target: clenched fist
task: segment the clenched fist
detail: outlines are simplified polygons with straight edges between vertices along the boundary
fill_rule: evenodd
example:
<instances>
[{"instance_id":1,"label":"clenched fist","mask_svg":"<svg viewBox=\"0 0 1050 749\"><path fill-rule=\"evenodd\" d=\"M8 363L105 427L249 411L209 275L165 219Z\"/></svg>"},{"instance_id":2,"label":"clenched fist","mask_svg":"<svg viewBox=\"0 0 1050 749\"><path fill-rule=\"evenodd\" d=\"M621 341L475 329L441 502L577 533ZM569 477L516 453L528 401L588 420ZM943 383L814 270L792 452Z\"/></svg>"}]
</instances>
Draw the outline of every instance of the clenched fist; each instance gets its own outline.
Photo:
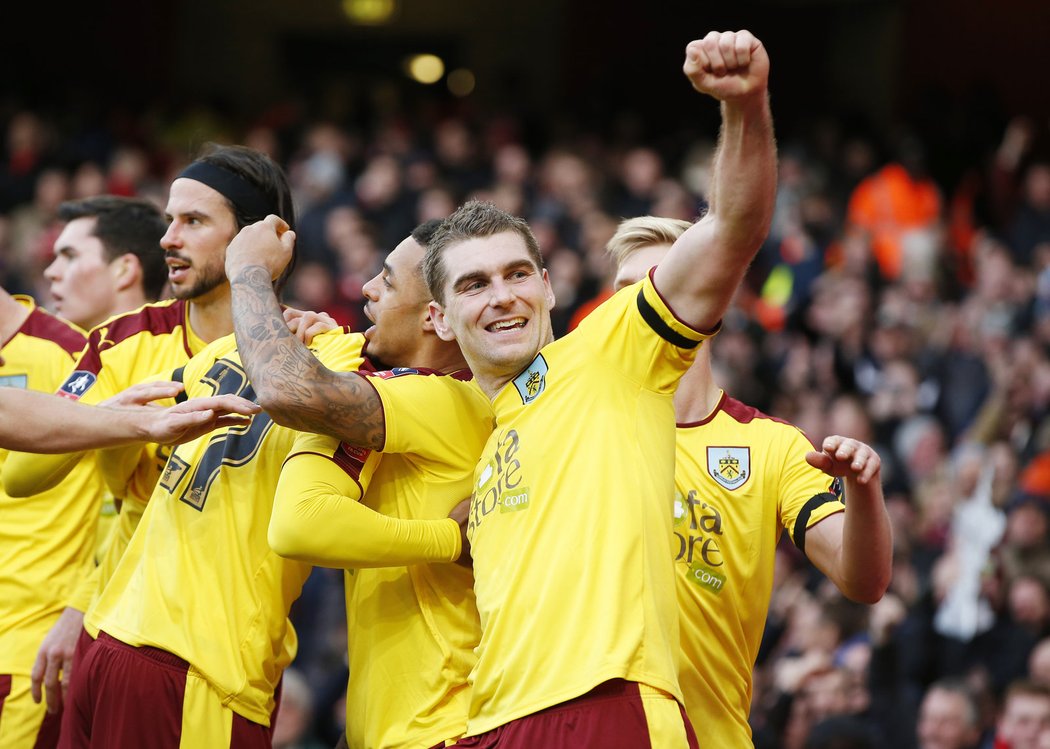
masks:
<instances>
[{"instance_id":1,"label":"clenched fist","mask_svg":"<svg viewBox=\"0 0 1050 749\"><path fill-rule=\"evenodd\" d=\"M767 88L769 69L769 58L762 43L750 31L743 30L734 32L710 32L703 39L691 41L687 46L683 71L697 91L707 94L721 101L731 101L764 94Z\"/></svg>"}]
</instances>

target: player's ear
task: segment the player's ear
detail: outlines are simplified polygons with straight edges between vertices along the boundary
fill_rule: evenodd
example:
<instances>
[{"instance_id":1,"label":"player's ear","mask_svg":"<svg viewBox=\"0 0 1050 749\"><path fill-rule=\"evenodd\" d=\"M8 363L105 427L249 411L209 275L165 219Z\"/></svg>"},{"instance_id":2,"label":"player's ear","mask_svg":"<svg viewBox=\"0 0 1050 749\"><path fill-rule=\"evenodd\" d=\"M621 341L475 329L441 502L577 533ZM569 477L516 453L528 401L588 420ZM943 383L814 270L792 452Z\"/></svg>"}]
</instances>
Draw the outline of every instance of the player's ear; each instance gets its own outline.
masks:
<instances>
[{"instance_id":1,"label":"player's ear","mask_svg":"<svg viewBox=\"0 0 1050 749\"><path fill-rule=\"evenodd\" d=\"M421 328L424 333L428 333L435 332L435 326L433 320L433 315L428 304L423 310L421 314L421 318L420 322Z\"/></svg>"},{"instance_id":2,"label":"player's ear","mask_svg":"<svg viewBox=\"0 0 1050 749\"><path fill-rule=\"evenodd\" d=\"M126 253L110 262L110 267L117 290L123 291L141 282L142 270L138 257L131 253Z\"/></svg>"},{"instance_id":3,"label":"player's ear","mask_svg":"<svg viewBox=\"0 0 1050 749\"><path fill-rule=\"evenodd\" d=\"M545 297L550 309L554 308L556 304L555 296L552 285L550 281L548 272L545 267L542 271L542 275L545 288Z\"/></svg>"},{"instance_id":4,"label":"player's ear","mask_svg":"<svg viewBox=\"0 0 1050 749\"><path fill-rule=\"evenodd\" d=\"M435 332L441 340L450 342L455 340L455 336L445 317L442 307L436 301L430 301L428 306L429 314L428 316Z\"/></svg>"}]
</instances>

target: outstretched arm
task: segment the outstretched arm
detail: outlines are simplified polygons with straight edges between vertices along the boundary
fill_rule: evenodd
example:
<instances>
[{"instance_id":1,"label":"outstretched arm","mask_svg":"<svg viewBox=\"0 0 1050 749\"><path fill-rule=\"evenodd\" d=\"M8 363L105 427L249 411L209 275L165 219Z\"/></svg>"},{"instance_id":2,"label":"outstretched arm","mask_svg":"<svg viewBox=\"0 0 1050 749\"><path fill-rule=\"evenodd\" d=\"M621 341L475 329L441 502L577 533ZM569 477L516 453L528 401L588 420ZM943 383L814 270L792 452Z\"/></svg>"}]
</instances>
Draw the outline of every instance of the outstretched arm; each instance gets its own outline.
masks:
<instances>
[{"instance_id":1,"label":"outstretched arm","mask_svg":"<svg viewBox=\"0 0 1050 749\"><path fill-rule=\"evenodd\" d=\"M345 457L341 466L330 454L339 450L329 438L303 434L297 441L295 450L305 450L290 456L284 464L275 494L268 534L269 545L278 555L316 565L339 568L366 568L455 561L460 555L460 531L457 522L446 518L424 519L404 519L382 515L359 502L382 455L374 452L355 462L355 479L347 473Z\"/></svg>"},{"instance_id":2,"label":"outstretched arm","mask_svg":"<svg viewBox=\"0 0 1050 749\"><path fill-rule=\"evenodd\" d=\"M221 426L242 423L244 417L259 411L258 406L242 398L227 395L190 400L167 409L146 406L130 408L91 406L69 401L51 394L0 388L0 448L29 452L64 453L96 448L109 447L135 442L150 442L173 444L188 441Z\"/></svg>"},{"instance_id":3,"label":"outstretched arm","mask_svg":"<svg viewBox=\"0 0 1050 749\"><path fill-rule=\"evenodd\" d=\"M721 101L722 129L714 163L708 213L678 239L654 272L654 284L679 318L701 332L716 328L766 235L772 219L777 179L776 152L768 94L769 59L762 43L748 31L714 32L687 45L683 70L696 90Z\"/></svg>"},{"instance_id":4,"label":"outstretched arm","mask_svg":"<svg viewBox=\"0 0 1050 749\"><path fill-rule=\"evenodd\" d=\"M806 534L806 555L849 599L868 604L877 602L888 588L892 570L892 531L885 507L880 477L881 460L874 449L862 442L839 436L830 436L824 440L821 452L812 451L806 455L807 462L831 476L842 477L845 483L845 512L831 515L809 528Z\"/></svg>"},{"instance_id":5,"label":"outstretched arm","mask_svg":"<svg viewBox=\"0 0 1050 749\"><path fill-rule=\"evenodd\" d=\"M294 234L280 218L272 215L262 221L243 228L227 249L226 270L231 283L233 315L238 350L260 404L277 423L299 430L329 435L351 444L381 450L385 440L385 429L381 404L377 392L360 375L333 371L324 366L288 328L272 287L272 281L288 263L295 240Z\"/></svg>"}]
</instances>

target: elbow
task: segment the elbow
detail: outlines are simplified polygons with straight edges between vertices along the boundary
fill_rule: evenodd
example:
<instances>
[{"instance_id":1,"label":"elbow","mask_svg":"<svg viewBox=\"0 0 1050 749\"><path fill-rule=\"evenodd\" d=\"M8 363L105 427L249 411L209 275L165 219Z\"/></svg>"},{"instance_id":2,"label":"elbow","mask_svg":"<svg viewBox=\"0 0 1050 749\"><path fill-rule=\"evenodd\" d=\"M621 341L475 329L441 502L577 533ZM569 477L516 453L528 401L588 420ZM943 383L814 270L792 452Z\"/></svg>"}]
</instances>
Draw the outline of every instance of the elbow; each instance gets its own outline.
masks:
<instances>
[{"instance_id":1,"label":"elbow","mask_svg":"<svg viewBox=\"0 0 1050 749\"><path fill-rule=\"evenodd\" d=\"M298 529L294 523L282 522L277 518L273 518L268 528L267 538L271 550L276 554L284 558L296 561L308 561L311 557L311 552L309 535Z\"/></svg>"},{"instance_id":2,"label":"elbow","mask_svg":"<svg viewBox=\"0 0 1050 749\"><path fill-rule=\"evenodd\" d=\"M286 397L279 388L270 385L257 387L253 385L256 397L255 401L270 417L276 423L283 426L289 426L294 428L295 424L291 421L292 410Z\"/></svg>"},{"instance_id":3,"label":"elbow","mask_svg":"<svg viewBox=\"0 0 1050 749\"><path fill-rule=\"evenodd\" d=\"M281 406L279 389L270 385L265 385L253 383L252 386L255 393L255 401L265 410L269 413L273 411L279 411Z\"/></svg>"},{"instance_id":4,"label":"elbow","mask_svg":"<svg viewBox=\"0 0 1050 749\"><path fill-rule=\"evenodd\" d=\"M272 521L269 526L267 536L268 542L272 551L283 558L296 559L298 554L301 550L301 540L296 533L289 530L285 524Z\"/></svg>"},{"instance_id":5,"label":"elbow","mask_svg":"<svg viewBox=\"0 0 1050 749\"><path fill-rule=\"evenodd\" d=\"M888 590L891 576L891 572L888 568L884 570L879 570L867 575L863 579L852 582L843 586L841 592L849 599L859 604L872 605L878 603Z\"/></svg>"}]
</instances>

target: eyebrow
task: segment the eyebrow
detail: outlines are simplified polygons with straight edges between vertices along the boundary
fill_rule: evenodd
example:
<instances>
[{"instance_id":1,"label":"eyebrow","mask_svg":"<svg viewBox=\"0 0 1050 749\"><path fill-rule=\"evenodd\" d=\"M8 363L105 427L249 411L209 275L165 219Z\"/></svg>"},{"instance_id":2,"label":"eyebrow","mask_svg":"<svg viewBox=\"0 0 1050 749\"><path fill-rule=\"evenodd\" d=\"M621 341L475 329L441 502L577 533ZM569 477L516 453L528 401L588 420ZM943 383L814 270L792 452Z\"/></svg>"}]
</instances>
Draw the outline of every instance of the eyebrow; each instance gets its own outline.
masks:
<instances>
[{"instance_id":1,"label":"eyebrow","mask_svg":"<svg viewBox=\"0 0 1050 749\"><path fill-rule=\"evenodd\" d=\"M520 259L509 262L498 270L504 274L521 268L525 268L532 272L536 272L536 266L528 259ZM489 274L484 271L479 270L466 273L456 278L452 283L452 287L456 288L469 281L480 280L484 280L488 278Z\"/></svg>"},{"instance_id":2,"label":"eyebrow","mask_svg":"<svg viewBox=\"0 0 1050 749\"><path fill-rule=\"evenodd\" d=\"M190 209L192 210L178 212L174 214L165 211L165 217L170 223L176 216L184 218L191 218L208 219L212 217L208 214L196 209Z\"/></svg>"}]
</instances>

